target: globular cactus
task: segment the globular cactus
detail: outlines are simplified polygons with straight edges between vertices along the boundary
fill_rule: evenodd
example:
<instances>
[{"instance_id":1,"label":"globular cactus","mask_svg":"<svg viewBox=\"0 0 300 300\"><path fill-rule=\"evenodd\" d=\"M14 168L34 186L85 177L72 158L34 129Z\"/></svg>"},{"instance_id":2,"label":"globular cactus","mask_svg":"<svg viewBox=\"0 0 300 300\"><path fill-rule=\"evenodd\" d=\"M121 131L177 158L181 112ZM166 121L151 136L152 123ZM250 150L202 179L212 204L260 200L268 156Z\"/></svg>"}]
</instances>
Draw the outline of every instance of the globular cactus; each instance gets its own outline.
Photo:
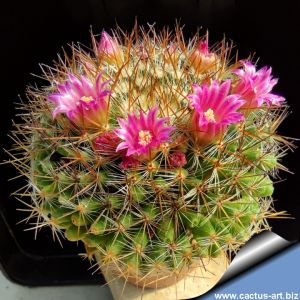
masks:
<instances>
[{"instance_id":1,"label":"globular cactus","mask_svg":"<svg viewBox=\"0 0 300 300\"><path fill-rule=\"evenodd\" d=\"M253 234L270 229L266 219L285 215L275 211L272 205L273 183L280 169L286 170L279 160L292 145L290 141L279 135L276 130L287 114L288 108L284 98L270 92L277 80L271 77L271 68L257 69L249 60L231 59L231 47L224 41L209 49L208 36L196 37L186 42L179 27L173 33L166 29L159 34L152 27L147 31L143 28L136 29L129 35L119 31L110 36L103 31L99 44L92 35L93 50L74 45L71 57L60 58L54 67L43 67L44 76L49 85L40 89L28 88L28 103L22 105L22 122L16 124L12 136L17 145L11 151L11 161L27 179L25 190L17 193L30 196L29 206L37 228L51 226L54 237L83 242L90 258L97 253L102 266L109 265L125 278L134 274L141 279L162 271L171 276L190 266L194 260L205 257L216 257L222 252L228 255L237 251Z\"/></svg>"}]
</instances>

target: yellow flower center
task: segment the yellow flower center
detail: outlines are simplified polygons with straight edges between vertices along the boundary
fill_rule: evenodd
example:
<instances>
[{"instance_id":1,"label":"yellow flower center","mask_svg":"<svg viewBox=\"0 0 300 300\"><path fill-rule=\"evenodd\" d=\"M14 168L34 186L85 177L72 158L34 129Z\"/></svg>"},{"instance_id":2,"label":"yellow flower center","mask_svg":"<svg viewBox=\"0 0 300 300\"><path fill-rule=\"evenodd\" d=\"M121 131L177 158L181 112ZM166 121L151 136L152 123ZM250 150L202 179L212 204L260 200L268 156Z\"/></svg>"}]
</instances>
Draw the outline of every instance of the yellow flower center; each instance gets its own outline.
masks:
<instances>
[{"instance_id":1,"label":"yellow flower center","mask_svg":"<svg viewBox=\"0 0 300 300\"><path fill-rule=\"evenodd\" d=\"M82 96L80 99L83 101L88 103L94 100L95 99L91 96Z\"/></svg>"},{"instance_id":2,"label":"yellow flower center","mask_svg":"<svg viewBox=\"0 0 300 300\"><path fill-rule=\"evenodd\" d=\"M209 108L205 113L204 111L204 115L207 120L207 121L212 122L216 122L215 115L213 109Z\"/></svg>"},{"instance_id":3,"label":"yellow flower center","mask_svg":"<svg viewBox=\"0 0 300 300\"><path fill-rule=\"evenodd\" d=\"M139 139L138 143L143 146L147 146L151 141L152 140L152 136L150 132L146 130L144 131L145 130L140 130L139 133Z\"/></svg>"}]
</instances>

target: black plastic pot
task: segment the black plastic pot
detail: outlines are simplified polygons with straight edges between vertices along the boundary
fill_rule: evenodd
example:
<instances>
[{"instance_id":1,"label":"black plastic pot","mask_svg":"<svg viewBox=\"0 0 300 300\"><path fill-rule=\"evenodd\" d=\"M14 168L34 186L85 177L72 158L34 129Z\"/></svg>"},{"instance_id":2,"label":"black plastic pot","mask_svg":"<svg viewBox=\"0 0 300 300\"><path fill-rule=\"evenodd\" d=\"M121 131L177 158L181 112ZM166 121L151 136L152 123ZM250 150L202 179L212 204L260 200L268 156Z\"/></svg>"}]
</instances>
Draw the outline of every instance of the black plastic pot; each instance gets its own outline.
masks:
<instances>
[{"instance_id":1,"label":"black plastic pot","mask_svg":"<svg viewBox=\"0 0 300 300\"><path fill-rule=\"evenodd\" d=\"M58 248L56 253L54 248L53 254L44 254L43 250L46 248L49 242L42 241L38 242L31 241L34 248L34 252L28 252L28 249L19 243L18 238L20 234L15 235L2 213L0 214L0 234L1 238L0 257L0 264L4 272L10 280L23 285L30 286L60 285L77 284L95 284L104 283L103 277L99 274L92 275L91 271L87 271L90 265L87 261L83 261L76 253L82 248L68 247L63 252ZM29 238L27 242L31 240Z\"/></svg>"},{"instance_id":2,"label":"black plastic pot","mask_svg":"<svg viewBox=\"0 0 300 300\"><path fill-rule=\"evenodd\" d=\"M10 140L7 135L11 127L11 120L16 113L15 104L18 100L18 93L24 99L25 86L29 83L44 84L42 80L31 76L30 73L40 74L38 63L51 64L57 52L62 52L60 47L68 48L67 42L80 41L85 44L90 44L89 30L92 24L94 33L100 33L103 28L108 29L115 27L116 21L122 28L130 30L134 23L136 15L140 24L156 23L158 28L167 25L173 26L176 18L186 25L185 30L187 38L202 25L204 31L209 28L211 44L218 41L226 34L227 38L233 39L239 50L240 56L247 57L250 52L257 52L261 59L259 65L272 65L275 76L281 77L276 90L286 97L294 113L283 125L280 131L284 135L299 137L299 120L300 111L298 86L300 65L298 57L300 52L299 44L296 40L300 25L298 15L300 5L298 1L273 2L275 1L193 0L183 1L177 0L145 1L131 0L75 1L67 0L57 1L24 1L19 3L9 2L1 10L0 20L1 24L1 103L0 109L1 147L10 148ZM22 179L7 182L18 174L10 166L1 166L0 224L0 264L11 280L26 285L46 285L96 283L103 281L102 275L92 275L89 262L76 255L84 251L83 246L63 241L64 249L57 243L53 243L51 232L46 229L41 230L34 241L34 231L23 231L30 226L18 222L26 217L26 213L15 210L24 207L15 197L9 195L22 184ZM295 219L270 221L274 231L288 240L297 240L300 235L300 202L297 195L297 185L300 181L299 172L300 157L298 151L282 161L297 175L281 174L287 181L276 184L275 205L278 210L287 210ZM1 160L8 157L2 150Z\"/></svg>"}]
</instances>

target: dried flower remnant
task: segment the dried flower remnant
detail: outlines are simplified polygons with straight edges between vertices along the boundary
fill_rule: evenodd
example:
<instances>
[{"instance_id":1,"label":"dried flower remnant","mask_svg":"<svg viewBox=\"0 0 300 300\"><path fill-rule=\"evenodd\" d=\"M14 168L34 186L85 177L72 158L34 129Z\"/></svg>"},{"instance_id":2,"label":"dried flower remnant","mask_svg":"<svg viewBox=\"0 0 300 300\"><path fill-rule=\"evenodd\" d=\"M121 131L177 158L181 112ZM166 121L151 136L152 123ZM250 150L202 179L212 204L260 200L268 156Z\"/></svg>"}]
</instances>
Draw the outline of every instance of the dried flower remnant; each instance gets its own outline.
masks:
<instances>
[{"instance_id":1,"label":"dried flower remnant","mask_svg":"<svg viewBox=\"0 0 300 300\"><path fill-rule=\"evenodd\" d=\"M180 151L176 151L170 155L169 158L169 162L171 166L176 167L181 167L185 166L187 162L186 157L184 153Z\"/></svg>"},{"instance_id":2,"label":"dried flower remnant","mask_svg":"<svg viewBox=\"0 0 300 300\"><path fill-rule=\"evenodd\" d=\"M116 155L116 149L119 143L120 143L120 138L112 131L108 131L110 132L105 132L99 136L94 140L94 146L96 150L100 155L107 156L112 156Z\"/></svg>"}]
</instances>

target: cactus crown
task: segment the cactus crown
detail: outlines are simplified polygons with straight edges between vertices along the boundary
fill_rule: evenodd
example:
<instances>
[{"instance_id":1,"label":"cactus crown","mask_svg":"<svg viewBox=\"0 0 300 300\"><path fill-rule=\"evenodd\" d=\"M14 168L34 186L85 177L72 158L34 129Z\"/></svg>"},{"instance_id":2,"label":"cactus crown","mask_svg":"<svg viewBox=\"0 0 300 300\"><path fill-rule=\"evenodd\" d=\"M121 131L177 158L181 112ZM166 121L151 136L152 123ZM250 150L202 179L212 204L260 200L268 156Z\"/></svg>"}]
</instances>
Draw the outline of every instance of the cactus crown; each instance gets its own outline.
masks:
<instances>
[{"instance_id":1,"label":"cactus crown","mask_svg":"<svg viewBox=\"0 0 300 300\"><path fill-rule=\"evenodd\" d=\"M277 133L277 129L287 114L288 108L283 98L270 92L277 80L271 77L271 69L265 68L258 70L248 61L232 59L230 46L224 41L209 50L207 37L196 36L186 43L179 27L173 33L166 29L158 34L151 26L150 29L136 28L130 35L118 30L112 37L103 31L99 45L92 35L93 50L73 45L71 57L60 58L54 67L43 67L42 71L49 85L40 89L28 88L28 103L22 104L22 122L16 124L12 136L16 146L10 151L11 161L27 179L27 185L17 195L30 195L30 201L26 203L36 221L35 229L50 225L56 238L64 237L71 241L84 241L89 258L96 253L101 257L102 265L113 264L125 277L133 272L142 277L162 268L174 274L197 258L217 256L220 252L233 253L254 234L269 229L267 219L282 216L284 212L276 213L272 205L273 181L278 175L278 170L286 170L279 160L293 144Z\"/></svg>"}]
</instances>

